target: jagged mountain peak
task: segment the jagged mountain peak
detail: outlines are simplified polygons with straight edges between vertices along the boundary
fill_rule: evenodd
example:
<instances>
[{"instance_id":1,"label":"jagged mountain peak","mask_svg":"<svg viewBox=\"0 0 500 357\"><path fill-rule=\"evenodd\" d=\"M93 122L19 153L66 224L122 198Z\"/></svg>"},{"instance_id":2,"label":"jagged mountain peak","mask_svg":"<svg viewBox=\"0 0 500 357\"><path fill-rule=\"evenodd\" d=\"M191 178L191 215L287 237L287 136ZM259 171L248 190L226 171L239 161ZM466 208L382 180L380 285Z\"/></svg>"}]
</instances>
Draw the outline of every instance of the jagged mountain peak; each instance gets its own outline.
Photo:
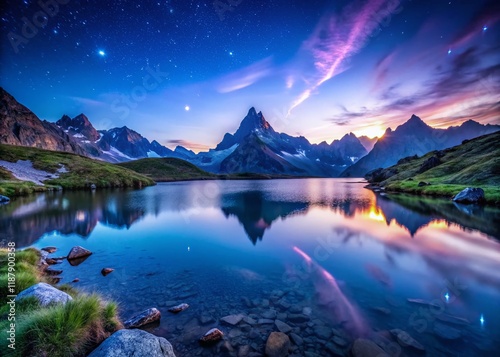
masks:
<instances>
[{"instance_id":1,"label":"jagged mountain peak","mask_svg":"<svg viewBox=\"0 0 500 357\"><path fill-rule=\"evenodd\" d=\"M95 128L85 114L82 113L71 119L68 115L63 115L55 124L70 134L74 135L76 137L84 138L92 141L96 141L100 138L100 134Z\"/></svg>"},{"instance_id":2,"label":"jagged mountain peak","mask_svg":"<svg viewBox=\"0 0 500 357\"><path fill-rule=\"evenodd\" d=\"M256 129L270 129L271 127L264 117L261 111L257 112L254 107L251 107L246 117L242 121L239 128L234 135L237 136L246 136Z\"/></svg>"},{"instance_id":3,"label":"jagged mountain peak","mask_svg":"<svg viewBox=\"0 0 500 357\"><path fill-rule=\"evenodd\" d=\"M413 114L410 119L401 125L397 127L395 132L400 133L404 135L406 134L417 135L428 132L428 131L433 129L425 123L422 119L414 114Z\"/></svg>"}]
</instances>

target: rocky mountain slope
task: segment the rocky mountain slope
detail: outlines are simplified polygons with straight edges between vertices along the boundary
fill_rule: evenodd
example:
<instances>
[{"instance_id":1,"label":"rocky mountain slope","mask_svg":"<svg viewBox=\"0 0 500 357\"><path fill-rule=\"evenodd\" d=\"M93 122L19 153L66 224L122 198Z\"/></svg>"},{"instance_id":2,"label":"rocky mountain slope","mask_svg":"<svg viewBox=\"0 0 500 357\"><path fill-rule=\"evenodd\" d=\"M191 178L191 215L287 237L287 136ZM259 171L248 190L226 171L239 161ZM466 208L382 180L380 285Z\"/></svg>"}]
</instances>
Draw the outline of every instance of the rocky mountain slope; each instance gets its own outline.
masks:
<instances>
[{"instance_id":1,"label":"rocky mountain slope","mask_svg":"<svg viewBox=\"0 0 500 357\"><path fill-rule=\"evenodd\" d=\"M476 186L484 189L486 200L491 203L500 204L500 131L470 140L465 140L462 144L443 150L434 150L421 157L413 156L401 159L396 165L383 169L378 169L369 173L366 177L371 183L386 187L388 191L396 191L428 195L434 195L452 197L468 186Z\"/></svg>"},{"instance_id":2,"label":"rocky mountain slope","mask_svg":"<svg viewBox=\"0 0 500 357\"><path fill-rule=\"evenodd\" d=\"M408 121L398 127L393 131L389 128L385 133L377 142L368 154L343 172L341 176L348 177L361 177L370 171L379 168L385 168L394 165L402 158L415 155L421 156L432 150L440 150L458 145L464 140L473 138L500 130L500 125L483 125L477 122L470 120L463 123L462 125L445 129L436 129L429 126L418 117L413 115Z\"/></svg>"}]
</instances>

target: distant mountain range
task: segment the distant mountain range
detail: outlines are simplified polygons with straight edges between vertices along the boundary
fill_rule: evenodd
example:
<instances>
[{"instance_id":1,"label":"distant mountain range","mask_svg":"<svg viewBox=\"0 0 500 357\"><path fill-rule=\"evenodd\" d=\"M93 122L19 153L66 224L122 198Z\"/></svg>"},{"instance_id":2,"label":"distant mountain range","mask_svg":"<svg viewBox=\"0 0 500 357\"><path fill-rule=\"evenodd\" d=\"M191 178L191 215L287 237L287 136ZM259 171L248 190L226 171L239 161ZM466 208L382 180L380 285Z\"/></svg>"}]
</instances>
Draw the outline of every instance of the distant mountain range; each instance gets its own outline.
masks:
<instances>
[{"instance_id":1,"label":"distant mountain range","mask_svg":"<svg viewBox=\"0 0 500 357\"><path fill-rule=\"evenodd\" d=\"M415 155L422 156L433 150L440 150L458 145L464 140L473 138L495 132L500 130L500 125L483 125L472 120L468 120L459 126L453 126L446 129L436 129L429 126L418 117L413 115L408 121L398 127L393 131L389 128L385 133L376 143L371 151L357 162L345 170L341 175L345 177L361 177L370 171L379 168L385 168L394 165L402 158Z\"/></svg>"},{"instance_id":2,"label":"distant mountain range","mask_svg":"<svg viewBox=\"0 0 500 357\"><path fill-rule=\"evenodd\" d=\"M234 134L226 133L219 144L215 148L205 152L196 153L181 146L171 150L155 140L151 142L140 134L126 126L107 130L97 130L85 115L81 114L73 118L65 115L55 123L41 120L27 108L19 103L4 89L0 87L0 143L34 147L52 150L65 151L115 163L151 157L171 157L183 159L207 171L214 173L240 173L249 172L263 174L281 174L285 175L330 177L345 176L362 176L370 170L395 164L401 158L412 155L422 155L432 150L441 149L455 145L466 139L500 130L500 125L482 125L473 121L466 122L459 127L451 127L445 130L431 128L415 116L392 132L389 128L382 138L356 137L352 132L330 143L311 144L305 137L294 137L287 134L276 132L262 114L251 108Z\"/></svg>"}]
</instances>

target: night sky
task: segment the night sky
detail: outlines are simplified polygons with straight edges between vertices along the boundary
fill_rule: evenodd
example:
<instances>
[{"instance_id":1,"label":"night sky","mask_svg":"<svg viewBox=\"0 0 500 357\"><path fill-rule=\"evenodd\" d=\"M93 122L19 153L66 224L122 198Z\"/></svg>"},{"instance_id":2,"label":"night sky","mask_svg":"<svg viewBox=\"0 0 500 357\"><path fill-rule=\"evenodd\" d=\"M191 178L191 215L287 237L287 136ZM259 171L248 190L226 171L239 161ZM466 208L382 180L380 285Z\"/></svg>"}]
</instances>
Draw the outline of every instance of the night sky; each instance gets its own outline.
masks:
<instances>
[{"instance_id":1,"label":"night sky","mask_svg":"<svg viewBox=\"0 0 500 357\"><path fill-rule=\"evenodd\" d=\"M261 110L274 128L292 135L304 135L312 142L331 141L351 131L359 135L380 136L388 126L394 128L415 113L432 126L445 127L471 119L484 123L499 123L500 63L500 1L386 0L247 0L93 1L59 0L57 10L51 5L44 9L37 1L25 0L2 5L1 85L42 119L57 121L64 113L74 117L83 111L99 130L125 125L170 147L181 144L196 150L214 147L226 132L234 132L250 107ZM56 1L41 0L53 5Z\"/></svg>"}]
</instances>

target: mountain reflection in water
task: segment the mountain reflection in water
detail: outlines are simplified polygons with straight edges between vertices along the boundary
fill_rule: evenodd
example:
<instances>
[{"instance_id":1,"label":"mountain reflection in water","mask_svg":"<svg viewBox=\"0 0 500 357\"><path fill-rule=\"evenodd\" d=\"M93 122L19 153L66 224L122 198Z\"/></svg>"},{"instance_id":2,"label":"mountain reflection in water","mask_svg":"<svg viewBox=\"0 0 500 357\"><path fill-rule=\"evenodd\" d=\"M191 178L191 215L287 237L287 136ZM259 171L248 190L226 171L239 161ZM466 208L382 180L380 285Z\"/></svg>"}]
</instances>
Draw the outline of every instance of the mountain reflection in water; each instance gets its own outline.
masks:
<instances>
[{"instance_id":1,"label":"mountain reflection in water","mask_svg":"<svg viewBox=\"0 0 500 357\"><path fill-rule=\"evenodd\" d=\"M188 217L194 210L205 207L219 207L227 218L236 217L253 244L262 239L265 233L277 219L283 220L293 215L305 215L313 206L327 209L347 217L363 217L389 225L393 223L405 229L413 238L418 231L432 223L444 225L456 224L462 229L482 232L494 238L500 238L500 226L492 222L500 222L500 210L492 207L470 206L455 204L449 200L413 197L403 195L381 196L361 188L362 192L355 195L343 194L340 198L334 193L301 196L253 189L242 191L222 188L228 183L223 181L216 186L216 193L204 194L203 182L189 185L181 183L161 184L157 187L170 185L176 191L154 194L155 187L140 191L118 190L111 190L92 192L49 193L36 196L18 198L9 205L0 206L0 241L8 241L15 240L19 246L29 246L46 233L57 232L64 235L76 234L84 238L90 235L98 223L119 229L127 229L147 214L158 215L164 211L185 211ZM306 180L294 180L299 186Z\"/></svg>"}]
</instances>

